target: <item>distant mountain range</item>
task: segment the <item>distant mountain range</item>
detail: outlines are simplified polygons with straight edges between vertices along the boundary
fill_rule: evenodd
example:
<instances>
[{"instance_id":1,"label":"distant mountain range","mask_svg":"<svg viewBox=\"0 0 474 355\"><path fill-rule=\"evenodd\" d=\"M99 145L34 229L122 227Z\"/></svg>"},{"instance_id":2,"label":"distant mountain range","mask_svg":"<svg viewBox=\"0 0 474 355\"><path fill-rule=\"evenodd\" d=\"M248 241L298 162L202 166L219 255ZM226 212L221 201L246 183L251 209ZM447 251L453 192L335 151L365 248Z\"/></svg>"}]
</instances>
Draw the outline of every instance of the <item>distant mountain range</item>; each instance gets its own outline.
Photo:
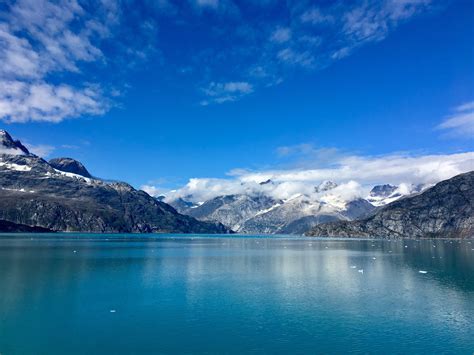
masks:
<instances>
[{"instance_id":1,"label":"distant mountain range","mask_svg":"<svg viewBox=\"0 0 474 355\"><path fill-rule=\"evenodd\" d=\"M380 237L384 238L405 237L417 238L430 237L460 238L467 237L474 237L474 170L441 182L421 193L395 201L379 209L370 217L355 221L342 221L317 225L306 234L310 236L351 237Z\"/></svg>"},{"instance_id":2,"label":"distant mountain range","mask_svg":"<svg viewBox=\"0 0 474 355\"><path fill-rule=\"evenodd\" d=\"M344 196L345 185L338 186L334 181L322 181L308 194L297 194L286 199L278 199L265 192L274 187L282 187L270 179L257 184L261 191L214 197L206 201L196 202L189 196L164 203L165 197L155 198L122 182L110 182L94 177L82 163L70 158L56 158L48 162L33 154L20 142L15 140L4 130L0 130L0 232L30 232L67 231L108 233L229 233L304 234L312 236L358 237L469 237L474 235L474 172L462 174L433 186L383 185L374 186L366 198Z\"/></svg>"},{"instance_id":3,"label":"distant mountain range","mask_svg":"<svg viewBox=\"0 0 474 355\"><path fill-rule=\"evenodd\" d=\"M275 199L262 193L243 194L219 196L201 203L195 203L181 198L168 202L179 212L194 217L198 220L220 222L237 233L302 234L308 231L313 227L322 223L334 221L350 221L369 216L379 208L402 197L421 191L424 186L401 187L390 185L380 185L373 188L367 198L357 198L347 201L341 199L334 191L338 186L334 181L324 181L314 188L315 195L309 195L299 194L285 200ZM260 184L270 184L274 182L269 180Z\"/></svg>"},{"instance_id":4,"label":"distant mountain range","mask_svg":"<svg viewBox=\"0 0 474 355\"><path fill-rule=\"evenodd\" d=\"M62 231L140 233L150 232L191 233L226 233L230 230L218 222L205 222L196 220L192 217L179 214L174 208L125 183L119 182L109 182L93 177L81 163L73 159L67 158L54 159L48 162L33 154L20 142L14 140L5 130L0 130L0 231Z\"/></svg>"}]
</instances>

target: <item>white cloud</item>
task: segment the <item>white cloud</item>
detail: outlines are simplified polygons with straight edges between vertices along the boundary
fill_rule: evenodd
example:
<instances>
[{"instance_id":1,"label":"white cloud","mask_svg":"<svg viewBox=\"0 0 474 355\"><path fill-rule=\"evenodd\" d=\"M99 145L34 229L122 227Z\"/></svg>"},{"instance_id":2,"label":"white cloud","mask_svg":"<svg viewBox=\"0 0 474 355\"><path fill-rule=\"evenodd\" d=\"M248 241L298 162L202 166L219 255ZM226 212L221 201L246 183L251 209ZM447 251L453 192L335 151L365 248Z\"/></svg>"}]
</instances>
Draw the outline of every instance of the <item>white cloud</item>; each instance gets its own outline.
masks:
<instances>
[{"instance_id":1,"label":"white cloud","mask_svg":"<svg viewBox=\"0 0 474 355\"><path fill-rule=\"evenodd\" d=\"M275 30L272 34L270 40L276 43L283 43L288 42L291 38L292 32L291 34L291 29L290 29L286 27L280 27Z\"/></svg>"},{"instance_id":2,"label":"white cloud","mask_svg":"<svg viewBox=\"0 0 474 355\"><path fill-rule=\"evenodd\" d=\"M88 12L75 0L52 1L48 0L20 0L5 6L6 10L0 20L0 105L0 120L11 122L43 121L54 122L84 115L101 115L109 109L109 102L103 94L103 90L99 85L85 82L83 78L82 65L86 63L98 62L103 63L105 59L100 47L103 40L112 35L112 29L119 21L120 10L114 0L100 1ZM68 84L62 83L64 73L71 73L77 76Z\"/></svg>"},{"instance_id":3,"label":"white cloud","mask_svg":"<svg viewBox=\"0 0 474 355\"><path fill-rule=\"evenodd\" d=\"M245 33L234 41L230 38L225 40L232 44L232 48L215 48L216 56L238 62L243 64L234 64L233 73L240 73L236 80L249 82L254 90L275 85L292 73L295 69L312 70L321 70L335 62L350 55L358 49L369 43L381 41L399 26L413 17L431 10L431 0L357 0L348 2L323 2L317 7L305 2L287 2L283 5L278 2L278 6L286 6L287 16L282 16L277 23L268 24L257 21L247 20L241 15L239 26L245 30L237 33ZM231 97L226 97L221 100L204 100L204 104L236 101L245 95ZM207 74L212 78L214 68L208 67ZM230 36L228 31L221 31L226 36ZM220 74L218 67L216 76ZM276 5L271 2L268 6Z\"/></svg>"},{"instance_id":4,"label":"white cloud","mask_svg":"<svg viewBox=\"0 0 474 355\"><path fill-rule=\"evenodd\" d=\"M82 88L78 88L67 85L55 85L49 84L43 81L37 81L30 83L18 80L12 81L4 81L0 80L0 118L7 122L14 122L18 123L32 121L37 121L60 122L66 117L71 118L86 114L93 115L99 115L105 113L108 108L107 100L102 95L100 88L96 86L88 86Z\"/></svg>"},{"instance_id":5,"label":"white cloud","mask_svg":"<svg viewBox=\"0 0 474 355\"><path fill-rule=\"evenodd\" d=\"M231 172L233 176L227 179L205 178L191 178L188 183L180 189L166 193L168 201L181 197L189 199L195 202L204 201L217 196L244 193L252 194L263 193L281 199L286 199L297 194L315 195L314 187L326 180L334 181L343 186L335 190L342 199L357 196L365 196L373 185L389 183L394 185L407 184L433 184L464 172L474 170L474 151L456 154L415 156L395 154L374 157L354 155L341 155L328 167L309 169L302 168L255 171L239 170ZM273 183L259 184L270 179ZM147 191L152 191L149 186ZM159 190L161 195L164 190Z\"/></svg>"},{"instance_id":6,"label":"white cloud","mask_svg":"<svg viewBox=\"0 0 474 355\"><path fill-rule=\"evenodd\" d=\"M474 101L472 101L459 106L455 109L456 113L452 115L447 118L440 124L436 128L447 132L447 136L452 137L474 139Z\"/></svg>"},{"instance_id":7,"label":"white cloud","mask_svg":"<svg viewBox=\"0 0 474 355\"><path fill-rule=\"evenodd\" d=\"M253 92L253 87L250 83L246 82L231 82L219 83L211 82L207 88L203 89L203 91L208 97L208 99L200 103L205 106L211 102L218 103L222 103L230 101L234 101L240 98Z\"/></svg>"},{"instance_id":8,"label":"white cloud","mask_svg":"<svg viewBox=\"0 0 474 355\"><path fill-rule=\"evenodd\" d=\"M206 7L217 8L219 4L219 0L196 0L196 4L201 7Z\"/></svg>"},{"instance_id":9,"label":"white cloud","mask_svg":"<svg viewBox=\"0 0 474 355\"><path fill-rule=\"evenodd\" d=\"M304 23L310 23L314 25L319 24L330 23L334 22L334 19L332 15L323 14L321 10L318 8L314 7L305 11L300 17L301 21Z\"/></svg>"},{"instance_id":10,"label":"white cloud","mask_svg":"<svg viewBox=\"0 0 474 355\"><path fill-rule=\"evenodd\" d=\"M282 62L286 64L293 65L297 65L306 68L313 68L315 60L313 56L309 51L305 51L299 52L291 48L285 48L277 53L277 58Z\"/></svg>"},{"instance_id":11,"label":"white cloud","mask_svg":"<svg viewBox=\"0 0 474 355\"><path fill-rule=\"evenodd\" d=\"M48 145L34 145L25 143L26 148L32 153L40 157L46 158L50 156L52 152L56 149L54 146Z\"/></svg>"},{"instance_id":12,"label":"white cloud","mask_svg":"<svg viewBox=\"0 0 474 355\"><path fill-rule=\"evenodd\" d=\"M159 188L155 186L149 185L144 185L139 188L142 190L149 194L149 195L157 197L161 195L166 192L168 192L163 189Z\"/></svg>"}]
</instances>

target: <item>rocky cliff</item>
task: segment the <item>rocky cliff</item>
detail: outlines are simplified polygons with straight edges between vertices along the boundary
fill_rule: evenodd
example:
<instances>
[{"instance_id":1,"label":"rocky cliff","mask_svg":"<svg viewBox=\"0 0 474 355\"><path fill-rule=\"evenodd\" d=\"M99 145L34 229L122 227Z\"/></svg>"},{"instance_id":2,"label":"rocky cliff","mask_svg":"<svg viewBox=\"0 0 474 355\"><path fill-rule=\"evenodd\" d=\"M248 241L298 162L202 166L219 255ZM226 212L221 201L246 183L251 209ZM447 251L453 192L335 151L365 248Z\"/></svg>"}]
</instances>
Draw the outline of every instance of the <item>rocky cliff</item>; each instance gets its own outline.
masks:
<instances>
[{"instance_id":1,"label":"rocky cliff","mask_svg":"<svg viewBox=\"0 0 474 355\"><path fill-rule=\"evenodd\" d=\"M380 209L370 217L355 221L334 222L317 225L305 234L310 236L349 237L376 237L387 238L406 237L415 238L432 237L459 238L474 237L474 170L441 182L417 195L400 199L385 206Z\"/></svg>"},{"instance_id":2,"label":"rocky cliff","mask_svg":"<svg viewBox=\"0 0 474 355\"><path fill-rule=\"evenodd\" d=\"M225 233L229 230L221 224L198 221L191 217L179 214L175 209L163 202L158 201L144 192L136 190L128 184L119 182L108 182L91 177L83 165L70 159L57 159L51 164L32 154L19 141L14 141L6 131L0 131L0 220L28 226L41 227L56 231L107 232L135 233L152 232L203 233Z\"/></svg>"}]
</instances>

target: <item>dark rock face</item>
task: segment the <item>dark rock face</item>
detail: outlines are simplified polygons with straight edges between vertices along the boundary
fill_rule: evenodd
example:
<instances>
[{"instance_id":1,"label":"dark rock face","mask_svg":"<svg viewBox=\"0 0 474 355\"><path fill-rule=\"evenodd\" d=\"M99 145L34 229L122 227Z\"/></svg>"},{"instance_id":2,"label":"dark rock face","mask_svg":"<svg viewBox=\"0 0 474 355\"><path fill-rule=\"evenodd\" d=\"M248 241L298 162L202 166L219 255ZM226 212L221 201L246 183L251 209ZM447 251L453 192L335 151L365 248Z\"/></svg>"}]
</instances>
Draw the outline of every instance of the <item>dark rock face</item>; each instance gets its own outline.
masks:
<instances>
[{"instance_id":1,"label":"dark rock face","mask_svg":"<svg viewBox=\"0 0 474 355\"><path fill-rule=\"evenodd\" d=\"M316 193L325 192L333 189L337 187L338 186L337 183L327 180L325 181L324 181L314 188Z\"/></svg>"},{"instance_id":2,"label":"dark rock face","mask_svg":"<svg viewBox=\"0 0 474 355\"><path fill-rule=\"evenodd\" d=\"M34 226L30 226L19 224L17 224L7 221L0 220L0 233L48 233L53 232L50 230L45 228Z\"/></svg>"},{"instance_id":3,"label":"dark rock face","mask_svg":"<svg viewBox=\"0 0 474 355\"><path fill-rule=\"evenodd\" d=\"M179 213L186 214L188 214L189 209L194 207L197 206L193 203L185 200L181 198L179 198L169 203L172 207L176 209ZM160 200L160 196L156 198L159 200ZM161 200L161 201L164 200L164 196Z\"/></svg>"},{"instance_id":4,"label":"dark rock face","mask_svg":"<svg viewBox=\"0 0 474 355\"><path fill-rule=\"evenodd\" d=\"M349 222L349 221L328 223L319 225L310 230L306 235L313 236L346 237L376 237L387 238L406 237L413 238L434 237L459 238L474 237L474 170L441 182L420 194L395 201L378 210L370 217L361 220Z\"/></svg>"},{"instance_id":5,"label":"dark rock face","mask_svg":"<svg viewBox=\"0 0 474 355\"><path fill-rule=\"evenodd\" d=\"M30 155L29 151L27 149L21 142L17 140L13 140L13 139L8 132L4 130L0 130L0 148L4 148L0 150L0 154L5 153L6 153L7 149L10 153L14 152L15 154ZM5 149L5 151L1 150Z\"/></svg>"},{"instance_id":6,"label":"dark rock face","mask_svg":"<svg viewBox=\"0 0 474 355\"><path fill-rule=\"evenodd\" d=\"M357 199L347 203L346 210L342 213L351 220L367 217L376 209L371 203L364 199Z\"/></svg>"},{"instance_id":7,"label":"dark rock face","mask_svg":"<svg viewBox=\"0 0 474 355\"><path fill-rule=\"evenodd\" d=\"M380 185L374 186L372 190L370 192L370 196L388 197L389 196L396 190L397 190L397 186L395 186L388 184L384 184L386 185Z\"/></svg>"},{"instance_id":8,"label":"dark rock face","mask_svg":"<svg viewBox=\"0 0 474 355\"><path fill-rule=\"evenodd\" d=\"M31 154L18 155L15 150L16 155L0 154L0 219L16 224L40 227L56 231L62 231L140 233L157 232L186 233L227 233L229 230L221 224L198 221L194 218L177 213L175 209L165 203L158 201L144 192L136 190L126 183L116 182L111 183L96 179L74 175L59 171L44 160Z\"/></svg>"},{"instance_id":9,"label":"dark rock face","mask_svg":"<svg viewBox=\"0 0 474 355\"><path fill-rule=\"evenodd\" d=\"M78 161L71 158L57 158L49 160L49 163L52 167L58 170L75 174L90 178L92 178L91 174L87 170L83 164Z\"/></svg>"},{"instance_id":10,"label":"dark rock face","mask_svg":"<svg viewBox=\"0 0 474 355\"><path fill-rule=\"evenodd\" d=\"M293 221L287 224L280 228L278 232L281 234L294 234L301 235L315 226L324 223L335 221L339 221L341 219L336 215L326 215L322 214L320 215L312 215L303 217Z\"/></svg>"}]
</instances>

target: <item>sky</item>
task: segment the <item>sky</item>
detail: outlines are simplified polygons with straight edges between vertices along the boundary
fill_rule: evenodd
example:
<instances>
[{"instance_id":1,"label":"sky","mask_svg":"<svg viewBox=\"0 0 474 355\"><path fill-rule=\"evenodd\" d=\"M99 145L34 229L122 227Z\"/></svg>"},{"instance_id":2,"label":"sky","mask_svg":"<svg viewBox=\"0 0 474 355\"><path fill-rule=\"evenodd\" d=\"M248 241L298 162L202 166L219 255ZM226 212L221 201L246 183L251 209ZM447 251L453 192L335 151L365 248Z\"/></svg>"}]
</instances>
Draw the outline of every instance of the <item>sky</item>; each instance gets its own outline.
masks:
<instances>
[{"instance_id":1,"label":"sky","mask_svg":"<svg viewBox=\"0 0 474 355\"><path fill-rule=\"evenodd\" d=\"M81 1L9 0L0 2L0 125L44 159L65 156L80 159L94 176L125 181L156 195L178 189L178 196L194 194L202 198L241 191L242 182L257 183L269 178L281 182L281 196L304 190L324 179L367 185L379 183L432 183L474 168L474 2L469 0L353 0L349 1L203 0Z\"/></svg>"}]
</instances>

